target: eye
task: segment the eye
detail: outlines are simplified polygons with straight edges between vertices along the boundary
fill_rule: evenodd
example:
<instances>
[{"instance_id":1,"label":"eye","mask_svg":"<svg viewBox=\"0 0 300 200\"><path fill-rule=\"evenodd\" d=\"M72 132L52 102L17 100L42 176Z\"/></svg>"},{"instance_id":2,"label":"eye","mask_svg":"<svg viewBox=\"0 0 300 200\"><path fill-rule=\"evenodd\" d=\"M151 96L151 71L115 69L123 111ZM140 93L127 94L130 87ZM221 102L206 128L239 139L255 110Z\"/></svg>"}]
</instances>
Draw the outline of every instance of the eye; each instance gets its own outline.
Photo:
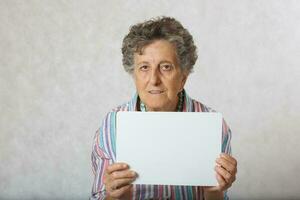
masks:
<instances>
[{"instance_id":1,"label":"eye","mask_svg":"<svg viewBox=\"0 0 300 200\"><path fill-rule=\"evenodd\" d=\"M142 71L147 71L149 68L149 66L145 65L143 65L138 68Z\"/></svg>"},{"instance_id":2,"label":"eye","mask_svg":"<svg viewBox=\"0 0 300 200\"><path fill-rule=\"evenodd\" d=\"M168 71L172 70L173 66L172 64L163 64L162 63L161 68L163 71Z\"/></svg>"}]
</instances>

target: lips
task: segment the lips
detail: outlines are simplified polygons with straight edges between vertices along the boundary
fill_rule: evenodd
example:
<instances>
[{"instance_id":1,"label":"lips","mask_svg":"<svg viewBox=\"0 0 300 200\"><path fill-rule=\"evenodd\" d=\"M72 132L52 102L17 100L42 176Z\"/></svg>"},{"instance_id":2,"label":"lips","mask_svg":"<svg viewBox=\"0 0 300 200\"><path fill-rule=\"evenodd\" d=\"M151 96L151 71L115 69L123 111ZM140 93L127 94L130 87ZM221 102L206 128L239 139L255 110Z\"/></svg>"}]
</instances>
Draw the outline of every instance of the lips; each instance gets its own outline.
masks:
<instances>
[{"instance_id":1,"label":"lips","mask_svg":"<svg viewBox=\"0 0 300 200\"><path fill-rule=\"evenodd\" d=\"M148 91L150 94L160 94L164 92L163 90L152 90Z\"/></svg>"}]
</instances>

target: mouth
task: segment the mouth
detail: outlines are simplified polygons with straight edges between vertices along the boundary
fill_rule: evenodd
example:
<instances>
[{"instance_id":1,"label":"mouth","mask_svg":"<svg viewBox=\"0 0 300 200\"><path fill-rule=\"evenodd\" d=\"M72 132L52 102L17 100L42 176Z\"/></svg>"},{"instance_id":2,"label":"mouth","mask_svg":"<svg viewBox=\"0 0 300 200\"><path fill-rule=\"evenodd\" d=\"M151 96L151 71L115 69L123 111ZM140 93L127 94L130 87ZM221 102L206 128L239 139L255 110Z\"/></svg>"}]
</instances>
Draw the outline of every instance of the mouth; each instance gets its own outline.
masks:
<instances>
[{"instance_id":1,"label":"mouth","mask_svg":"<svg viewBox=\"0 0 300 200\"><path fill-rule=\"evenodd\" d=\"M152 90L148 91L150 94L160 94L164 92L163 90Z\"/></svg>"}]
</instances>

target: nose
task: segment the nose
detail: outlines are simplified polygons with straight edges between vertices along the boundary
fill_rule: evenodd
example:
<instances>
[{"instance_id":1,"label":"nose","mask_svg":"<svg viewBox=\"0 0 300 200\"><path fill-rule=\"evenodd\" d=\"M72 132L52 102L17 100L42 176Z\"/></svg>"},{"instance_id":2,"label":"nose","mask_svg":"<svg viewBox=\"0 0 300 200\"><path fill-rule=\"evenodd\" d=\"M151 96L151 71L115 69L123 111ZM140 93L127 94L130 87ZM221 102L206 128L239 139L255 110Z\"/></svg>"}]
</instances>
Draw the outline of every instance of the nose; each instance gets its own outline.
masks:
<instances>
[{"instance_id":1,"label":"nose","mask_svg":"<svg viewBox=\"0 0 300 200\"><path fill-rule=\"evenodd\" d=\"M161 82L159 71L157 69L153 69L151 72L150 83L153 85L159 85Z\"/></svg>"}]
</instances>

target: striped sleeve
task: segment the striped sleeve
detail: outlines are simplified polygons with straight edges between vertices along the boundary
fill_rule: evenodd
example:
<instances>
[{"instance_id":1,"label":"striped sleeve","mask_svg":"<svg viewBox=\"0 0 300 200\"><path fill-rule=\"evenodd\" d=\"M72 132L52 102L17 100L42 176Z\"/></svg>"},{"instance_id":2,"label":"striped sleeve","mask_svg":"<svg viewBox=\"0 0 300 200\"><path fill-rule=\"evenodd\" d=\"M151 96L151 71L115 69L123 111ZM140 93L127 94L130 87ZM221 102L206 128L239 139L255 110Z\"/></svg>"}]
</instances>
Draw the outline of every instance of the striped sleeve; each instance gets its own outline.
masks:
<instances>
[{"instance_id":1,"label":"striped sleeve","mask_svg":"<svg viewBox=\"0 0 300 200\"><path fill-rule=\"evenodd\" d=\"M93 144L91 159L92 163L92 169L94 176L94 180L90 200L104 200L106 195L105 193L104 178L104 172L107 167L108 166L113 163L113 157L114 157L112 149L113 145L112 135L110 129L111 131L111 125L112 125L111 121L113 113L112 112L108 114L107 114L103 121L101 126L96 132L94 137Z\"/></svg>"},{"instance_id":2,"label":"striped sleeve","mask_svg":"<svg viewBox=\"0 0 300 200\"><path fill-rule=\"evenodd\" d=\"M222 133L222 153L226 153L227 154L232 155L231 148L231 136L232 138L231 130L224 119L223 118ZM224 191L224 195L223 199L225 200L229 200L228 194L228 190L226 190Z\"/></svg>"},{"instance_id":3,"label":"striped sleeve","mask_svg":"<svg viewBox=\"0 0 300 200\"><path fill-rule=\"evenodd\" d=\"M231 148L231 139L232 135L231 130L224 119L223 118L222 133L222 153L226 153L227 154L232 155Z\"/></svg>"},{"instance_id":4,"label":"striped sleeve","mask_svg":"<svg viewBox=\"0 0 300 200\"><path fill-rule=\"evenodd\" d=\"M231 139L232 135L231 130L224 119L223 117L222 124L222 145L221 149L222 153L226 153L230 155L231 155ZM209 107L199 102L194 101L195 105L195 111L198 112L216 112L216 111Z\"/></svg>"}]
</instances>

